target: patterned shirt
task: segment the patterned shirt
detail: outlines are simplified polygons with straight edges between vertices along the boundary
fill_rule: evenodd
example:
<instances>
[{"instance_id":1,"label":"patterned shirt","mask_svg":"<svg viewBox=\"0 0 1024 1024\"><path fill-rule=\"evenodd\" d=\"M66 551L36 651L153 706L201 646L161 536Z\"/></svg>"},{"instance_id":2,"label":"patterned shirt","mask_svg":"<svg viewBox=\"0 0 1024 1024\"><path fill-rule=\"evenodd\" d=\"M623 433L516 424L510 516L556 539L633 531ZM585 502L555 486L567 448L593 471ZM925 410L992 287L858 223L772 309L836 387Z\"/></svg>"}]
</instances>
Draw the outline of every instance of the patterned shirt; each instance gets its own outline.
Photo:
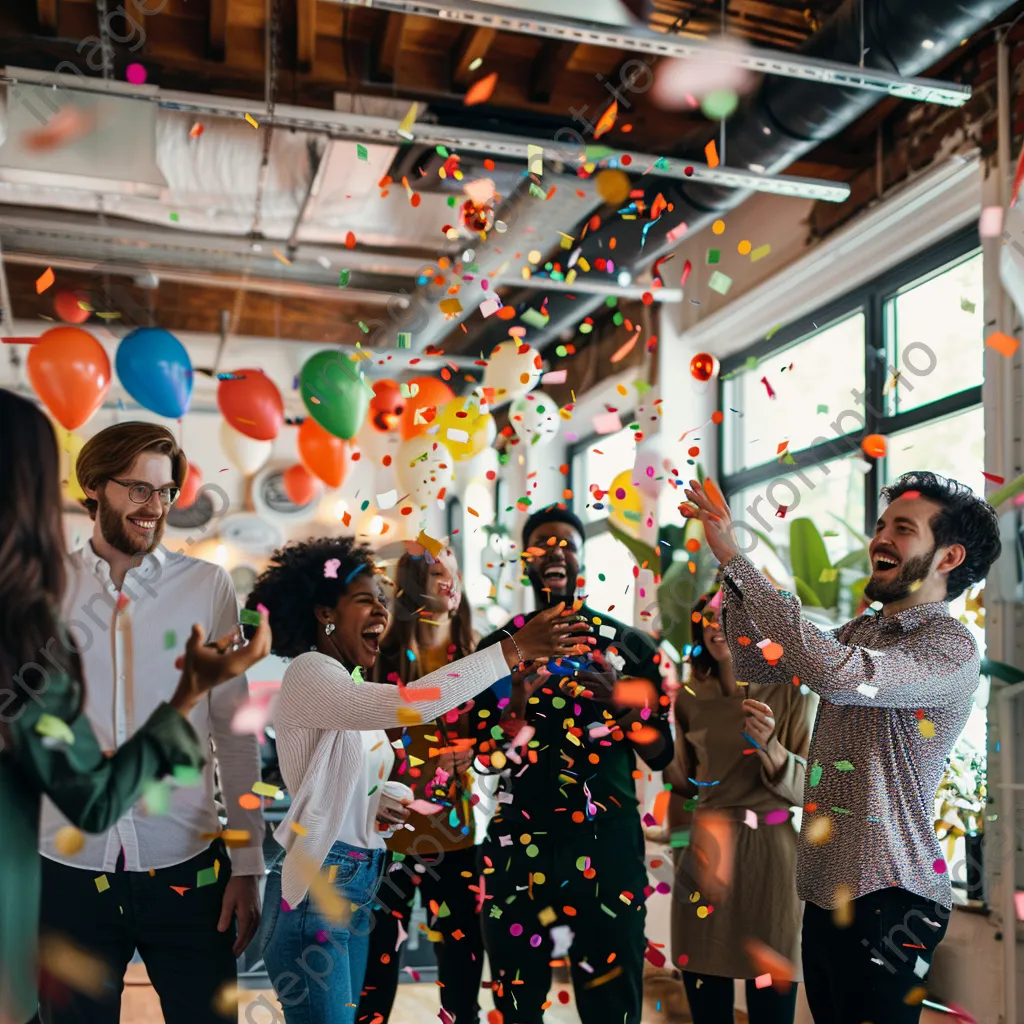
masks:
<instances>
[{"instance_id":1,"label":"patterned shirt","mask_svg":"<svg viewBox=\"0 0 1024 1024\"><path fill-rule=\"evenodd\" d=\"M981 667L974 640L967 628L949 615L946 602L924 604L887 616L869 612L828 633L800 618L801 605L793 595L779 591L742 555L724 565L723 623L738 679L754 683L804 684L821 698L809 751L805 805L796 877L800 897L826 909L886 887L897 886L949 908L952 902L950 881L934 827L934 798L953 746L968 720Z\"/></svg>"}]
</instances>

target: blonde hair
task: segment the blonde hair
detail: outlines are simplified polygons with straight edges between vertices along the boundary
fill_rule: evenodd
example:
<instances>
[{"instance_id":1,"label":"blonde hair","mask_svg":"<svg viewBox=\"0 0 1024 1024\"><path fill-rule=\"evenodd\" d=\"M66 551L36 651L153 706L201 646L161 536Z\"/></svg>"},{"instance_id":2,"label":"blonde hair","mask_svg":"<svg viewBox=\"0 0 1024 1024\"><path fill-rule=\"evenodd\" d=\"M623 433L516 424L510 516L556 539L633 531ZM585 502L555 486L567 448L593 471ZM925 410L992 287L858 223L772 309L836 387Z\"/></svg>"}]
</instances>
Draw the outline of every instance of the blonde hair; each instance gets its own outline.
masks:
<instances>
[{"instance_id":1,"label":"blonde hair","mask_svg":"<svg viewBox=\"0 0 1024 1024\"><path fill-rule=\"evenodd\" d=\"M166 455L171 459L173 480L180 489L188 476L187 458L170 431L161 425L136 421L108 426L86 442L77 458L76 471L78 481L83 490L97 489L110 479L128 471L140 453L151 451ZM95 519L98 504L95 499L87 497L80 502L89 513L91 519Z\"/></svg>"}]
</instances>

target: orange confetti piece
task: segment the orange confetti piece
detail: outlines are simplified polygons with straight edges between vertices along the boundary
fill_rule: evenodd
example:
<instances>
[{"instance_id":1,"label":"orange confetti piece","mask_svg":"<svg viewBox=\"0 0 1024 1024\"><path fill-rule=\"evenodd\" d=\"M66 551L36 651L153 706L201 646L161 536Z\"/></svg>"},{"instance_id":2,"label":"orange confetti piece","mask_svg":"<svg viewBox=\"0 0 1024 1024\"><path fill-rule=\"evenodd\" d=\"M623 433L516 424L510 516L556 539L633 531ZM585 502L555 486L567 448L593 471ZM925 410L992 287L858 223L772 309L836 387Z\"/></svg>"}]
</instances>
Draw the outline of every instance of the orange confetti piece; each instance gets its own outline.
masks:
<instances>
[{"instance_id":1,"label":"orange confetti piece","mask_svg":"<svg viewBox=\"0 0 1024 1024\"><path fill-rule=\"evenodd\" d=\"M663 823L667 812L671 795L670 790L662 790L656 795L652 809L652 815L659 826Z\"/></svg>"},{"instance_id":2,"label":"orange confetti piece","mask_svg":"<svg viewBox=\"0 0 1024 1024\"><path fill-rule=\"evenodd\" d=\"M180 886L170 886L171 889L176 892L181 896L182 896L188 891L190 887Z\"/></svg>"},{"instance_id":3,"label":"orange confetti piece","mask_svg":"<svg viewBox=\"0 0 1024 1024\"><path fill-rule=\"evenodd\" d=\"M498 80L498 72L493 72L472 84L467 91L464 100L464 106L471 106L485 103L490 99Z\"/></svg>"},{"instance_id":4,"label":"orange confetti piece","mask_svg":"<svg viewBox=\"0 0 1024 1024\"><path fill-rule=\"evenodd\" d=\"M354 249L356 245L356 239L355 234L350 230L346 235L345 240L345 244L346 248L350 249Z\"/></svg>"},{"instance_id":5,"label":"orange confetti piece","mask_svg":"<svg viewBox=\"0 0 1024 1024\"><path fill-rule=\"evenodd\" d=\"M619 705L640 708L651 705L656 699L656 692L652 683L645 679L627 679L619 679L614 685L613 694L613 701Z\"/></svg>"},{"instance_id":6,"label":"orange confetti piece","mask_svg":"<svg viewBox=\"0 0 1024 1024\"><path fill-rule=\"evenodd\" d=\"M772 641L764 646L761 650L765 660L772 664L776 663L783 657L783 647L776 642Z\"/></svg>"},{"instance_id":7,"label":"orange confetti piece","mask_svg":"<svg viewBox=\"0 0 1024 1024\"><path fill-rule=\"evenodd\" d=\"M52 268L48 267L40 277L36 281L36 288L37 294L41 294L54 284L55 276Z\"/></svg>"},{"instance_id":8,"label":"orange confetti piece","mask_svg":"<svg viewBox=\"0 0 1024 1024\"><path fill-rule=\"evenodd\" d=\"M994 332L986 338L985 345L993 349L1006 358L1011 358L1016 352L1020 344L1019 340L1002 332Z\"/></svg>"},{"instance_id":9,"label":"orange confetti piece","mask_svg":"<svg viewBox=\"0 0 1024 1024\"><path fill-rule=\"evenodd\" d=\"M598 139L613 127L618 114L618 105L617 100L613 100L613 102L610 106L600 117L595 127L594 134L594 138Z\"/></svg>"},{"instance_id":10,"label":"orange confetti piece","mask_svg":"<svg viewBox=\"0 0 1024 1024\"><path fill-rule=\"evenodd\" d=\"M638 729L631 730L626 734L628 738L637 743L644 745L651 744L657 741L661 735L654 727L643 726Z\"/></svg>"},{"instance_id":11,"label":"orange confetti piece","mask_svg":"<svg viewBox=\"0 0 1024 1024\"><path fill-rule=\"evenodd\" d=\"M708 167L712 169L718 167L720 163L715 140L711 139L705 147L705 154Z\"/></svg>"},{"instance_id":12,"label":"orange confetti piece","mask_svg":"<svg viewBox=\"0 0 1024 1024\"><path fill-rule=\"evenodd\" d=\"M640 334L640 328L637 329L633 336L622 345L610 358L610 363L617 363L626 357L635 346Z\"/></svg>"},{"instance_id":13,"label":"orange confetti piece","mask_svg":"<svg viewBox=\"0 0 1024 1024\"><path fill-rule=\"evenodd\" d=\"M244 793L238 797L239 806L246 810L256 810L262 806L261 798L255 794L251 793Z\"/></svg>"}]
</instances>

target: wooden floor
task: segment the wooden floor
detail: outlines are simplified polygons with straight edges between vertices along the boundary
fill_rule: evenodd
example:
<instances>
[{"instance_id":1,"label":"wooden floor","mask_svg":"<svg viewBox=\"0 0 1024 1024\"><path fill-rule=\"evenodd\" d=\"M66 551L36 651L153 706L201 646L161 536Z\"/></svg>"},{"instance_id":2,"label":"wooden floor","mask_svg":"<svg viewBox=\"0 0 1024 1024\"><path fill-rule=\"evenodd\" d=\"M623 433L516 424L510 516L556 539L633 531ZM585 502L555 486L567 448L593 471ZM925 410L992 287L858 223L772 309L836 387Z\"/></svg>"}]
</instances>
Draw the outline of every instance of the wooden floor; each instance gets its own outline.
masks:
<instances>
[{"instance_id":1,"label":"wooden floor","mask_svg":"<svg viewBox=\"0 0 1024 1024\"><path fill-rule=\"evenodd\" d=\"M158 1024L162 1019L159 1003L141 964L132 964L128 971L122 1005L121 1024ZM436 985L425 983L404 983L399 986L397 999L389 1024L428 1024L436 1020L440 1005ZM648 991L643 1024L680 1024L690 1020L689 1014L677 1012L676 1002L672 997L679 982L653 987L658 991ZM272 1016L266 1004L279 1007L272 991L241 991L239 1002L239 1021L245 1024L283 1024L283 1016ZM579 1024L579 1017L572 1004L570 986L556 984L551 991L552 1007L545 1013L545 1024ZM558 1000L558 991L567 990L571 1001L564 1006ZM745 1015L737 1014L737 1021L746 1021Z\"/></svg>"}]
</instances>

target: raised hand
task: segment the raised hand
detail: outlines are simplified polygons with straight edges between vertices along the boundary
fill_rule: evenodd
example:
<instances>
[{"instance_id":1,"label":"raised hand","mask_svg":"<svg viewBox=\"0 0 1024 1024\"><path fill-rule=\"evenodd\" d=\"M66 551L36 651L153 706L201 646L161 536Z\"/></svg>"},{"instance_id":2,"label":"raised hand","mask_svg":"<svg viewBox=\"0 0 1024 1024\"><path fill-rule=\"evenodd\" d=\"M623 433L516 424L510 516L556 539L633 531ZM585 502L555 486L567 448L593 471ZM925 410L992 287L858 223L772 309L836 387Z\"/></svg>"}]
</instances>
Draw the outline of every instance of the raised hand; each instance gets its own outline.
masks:
<instances>
[{"instance_id":1,"label":"raised hand","mask_svg":"<svg viewBox=\"0 0 1024 1024\"><path fill-rule=\"evenodd\" d=\"M177 689L169 704L186 715L203 696L216 686L243 673L270 653L271 635L268 611L262 609L260 624L250 640L246 643L239 627L210 644L204 644L205 633L201 625L194 625L186 645L185 653L177 659L176 666L182 670Z\"/></svg>"},{"instance_id":2,"label":"raised hand","mask_svg":"<svg viewBox=\"0 0 1024 1024\"><path fill-rule=\"evenodd\" d=\"M705 534L710 549L720 564L725 564L740 553L734 535L730 509L713 482L709 479L703 485L694 478L684 492L690 501L679 506L680 513L686 518L698 518L704 524Z\"/></svg>"},{"instance_id":3,"label":"raised hand","mask_svg":"<svg viewBox=\"0 0 1024 1024\"><path fill-rule=\"evenodd\" d=\"M592 632L590 623L585 617L565 608L565 602L543 611L535 616L513 636L523 662L544 661L590 651L587 639Z\"/></svg>"}]
</instances>

